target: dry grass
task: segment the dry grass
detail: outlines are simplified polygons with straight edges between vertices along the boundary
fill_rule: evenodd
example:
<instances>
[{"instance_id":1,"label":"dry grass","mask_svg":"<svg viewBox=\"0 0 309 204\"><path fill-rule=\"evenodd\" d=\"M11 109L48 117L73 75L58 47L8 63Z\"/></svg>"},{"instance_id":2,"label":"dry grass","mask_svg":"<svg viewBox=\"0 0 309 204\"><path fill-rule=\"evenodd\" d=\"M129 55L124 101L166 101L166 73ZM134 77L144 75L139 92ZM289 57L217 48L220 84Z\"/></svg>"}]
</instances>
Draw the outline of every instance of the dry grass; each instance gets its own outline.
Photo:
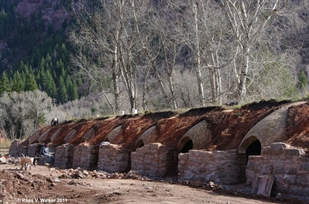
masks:
<instances>
[{"instance_id":1,"label":"dry grass","mask_svg":"<svg viewBox=\"0 0 309 204\"><path fill-rule=\"evenodd\" d=\"M7 138L0 138L0 148L9 148L11 145L11 140Z\"/></svg>"},{"instance_id":2,"label":"dry grass","mask_svg":"<svg viewBox=\"0 0 309 204\"><path fill-rule=\"evenodd\" d=\"M11 144L11 140L7 138L1 138L0 136L0 154L4 155L9 153L9 148Z\"/></svg>"}]
</instances>

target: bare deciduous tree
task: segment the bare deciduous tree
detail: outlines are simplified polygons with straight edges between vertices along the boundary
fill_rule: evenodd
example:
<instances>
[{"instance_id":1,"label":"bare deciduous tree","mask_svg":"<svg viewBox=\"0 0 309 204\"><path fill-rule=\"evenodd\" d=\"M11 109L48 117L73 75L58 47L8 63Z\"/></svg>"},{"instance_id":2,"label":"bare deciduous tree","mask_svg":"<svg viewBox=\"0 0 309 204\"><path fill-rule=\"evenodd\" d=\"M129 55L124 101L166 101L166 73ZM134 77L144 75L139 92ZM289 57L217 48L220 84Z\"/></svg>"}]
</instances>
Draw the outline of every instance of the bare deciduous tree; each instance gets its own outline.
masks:
<instances>
[{"instance_id":1,"label":"bare deciduous tree","mask_svg":"<svg viewBox=\"0 0 309 204\"><path fill-rule=\"evenodd\" d=\"M10 139L15 139L17 138L22 139L28 136L35 131L39 129L41 125L45 124L46 119L45 116L48 112L52 110L52 98L48 97L46 93L37 90L33 92L21 92L19 93L15 92L7 93L5 92L0 99L0 112L1 110L0 122L1 126L5 128L7 132Z\"/></svg>"},{"instance_id":2,"label":"bare deciduous tree","mask_svg":"<svg viewBox=\"0 0 309 204\"><path fill-rule=\"evenodd\" d=\"M222 104L222 100L223 95L226 91L226 84L223 84L222 73L225 73L229 65L235 57L234 43L231 39L231 33L224 15L223 14L220 5L210 0L196 0L192 2L187 2L177 1L171 2L171 10L174 10L177 14L177 24L173 27L179 34L184 44L192 51L194 58L196 74L196 81L198 89L200 105L204 106L206 102L216 104Z\"/></svg>"},{"instance_id":3,"label":"bare deciduous tree","mask_svg":"<svg viewBox=\"0 0 309 204\"><path fill-rule=\"evenodd\" d=\"M76 66L80 68L87 77L95 83L90 85L95 89L100 89L113 113L122 105L121 102L124 97L130 104L130 109L136 109L140 102L144 110L149 109L150 102L166 105L162 108L175 108L211 104L223 104L224 100L233 98L242 101L251 100L254 95L253 90L258 90L254 85L259 82L267 83L266 76L271 77L271 71L268 76L262 72L270 66L280 70L287 68L277 48L272 45L265 43L265 36L272 32L272 28L279 28L273 21L287 8L289 1L251 0L225 0L215 1L209 0L179 1L169 1L153 7L152 1L130 0L111 0L91 1L83 1L83 6L75 6L78 10L80 24L71 34L71 38L77 49L77 55L73 58ZM183 83L177 77L187 77L183 74L188 73L191 80L190 87L182 88ZM279 57L264 56L259 52L270 51L270 55L274 53ZM262 60L279 62L280 66L275 66L275 63L267 63ZM280 41L275 34L271 34L272 40ZM192 81L193 69L196 79ZM110 94L114 94L113 100L109 99ZM264 91L267 96L271 95L269 91ZM113 85L109 85L106 81L112 81ZM143 99L138 100L141 94ZM263 76L263 80L259 77Z\"/></svg>"},{"instance_id":4,"label":"bare deciduous tree","mask_svg":"<svg viewBox=\"0 0 309 204\"><path fill-rule=\"evenodd\" d=\"M225 13L235 37L238 43L238 45L235 49L239 52L238 55L239 56L235 62L235 75L237 83L237 96L240 101L244 101L246 97L247 91L247 79L249 70L250 56L251 50L256 41L258 37L262 35L270 21L273 17L284 10L288 4L288 0L221 0L222 9Z\"/></svg>"},{"instance_id":5,"label":"bare deciduous tree","mask_svg":"<svg viewBox=\"0 0 309 204\"><path fill-rule=\"evenodd\" d=\"M73 30L70 36L72 41L80 51L77 56L73 58L74 64L78 67L93 81L101 86L101 90L113 112L117 111L119 107L119 103L120 85L124 88L129 99L131 110L137 108L138 88L137 81L138 71L140 67L144 67L144 63L146 46L147 41L151 40L148 30L147 25L144 21L148 18L147 13L147 1L135 0L128 1L116 0L104 0L96 2L98 5L89 9L84 6L77 6L77 8L83 8L82 12L79 10L75 12L78 16L78 19L83 19L77 28ZM104 75L112 79L114 86L111 90L114 94L115 109L109 100L105 92L107 88L100 83Z\"/></svg>"}]
</instances>

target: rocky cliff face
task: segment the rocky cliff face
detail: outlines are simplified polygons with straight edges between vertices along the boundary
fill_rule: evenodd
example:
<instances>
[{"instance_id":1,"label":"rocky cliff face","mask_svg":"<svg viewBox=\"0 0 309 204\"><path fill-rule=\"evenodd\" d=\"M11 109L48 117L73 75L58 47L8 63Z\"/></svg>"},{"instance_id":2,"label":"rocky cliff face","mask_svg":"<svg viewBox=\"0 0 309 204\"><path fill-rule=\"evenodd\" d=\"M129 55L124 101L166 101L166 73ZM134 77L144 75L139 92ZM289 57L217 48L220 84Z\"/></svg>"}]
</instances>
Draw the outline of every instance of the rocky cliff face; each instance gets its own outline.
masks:
<instances>
[{"instance_id":1,"label":"rocky cliff face","mask_svg":"<svg viewBox=\"0 0 309 204\"><path fill-rule=\"evenodd\" d=\"M62 23L69 18L69 16L67 12L61 7L61 3L60 0L23 0L18 3L18 4L16 8L16 12L20 14L20 15L29 19L32 14L36 14L40 11L42 15L43 23L44 21L45 25L52 24L56 29L61 28Z\"/></svg>"}]
</instances>

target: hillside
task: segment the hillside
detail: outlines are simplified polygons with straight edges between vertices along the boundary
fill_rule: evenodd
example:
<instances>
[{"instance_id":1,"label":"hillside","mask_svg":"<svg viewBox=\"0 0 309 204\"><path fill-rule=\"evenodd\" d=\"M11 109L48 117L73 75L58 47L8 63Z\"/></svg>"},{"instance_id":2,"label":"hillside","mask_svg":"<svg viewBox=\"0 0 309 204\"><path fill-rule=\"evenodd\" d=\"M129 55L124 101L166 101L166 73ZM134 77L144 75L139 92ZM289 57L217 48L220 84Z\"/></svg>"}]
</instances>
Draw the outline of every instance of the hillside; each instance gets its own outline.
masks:
<instances>
[{"instance_id":1,"label":"hillside","mask_svg":"<svg viewBox=\"0 0 309 204\"><path fill-rule=\"evenodd\" d=\"M40 11L40 15L45 25L52 24L55 29L61 29L62 23L65 21L69 20L70 17L68 13L61 7L62 1L60 0L50 0L46 1L42 0L21 0L23 1L19 1L16 8L16 12L23 17L30 19L31 15L35 14L39 11Z\"/></svg>"},{"instance_id":2,"label":"hillside","mask_svg":"<svg viewBox=\"0 0 309 204\"><path fill-rule=\"evenodd\" d=\"M11 98L9 93L40 90L49 96L39 100L52 101L52 105L48 105L50 112L53 105L60 111L52 111L60 115L67 115L64 119L83 118L106 115L115 115L121 112L129 113L137 111L143 113L169 110L188 109L220 105L237 100L241 105L256 101L273 99L286 100L297 100L307 98L308 90L307 50L309 46L307 39L308 8L305 1L282 1L274 5L277 9L269 10L273 1L260 5L260 9L249 0L243 0L249 19L241 19L239 1L217 1L208 4L179 1L136 1L136 6L129 2L122 4L115 4L110 1L103 5L98 1L79 1L71 5L68 1L54 0L5 0L0 2L1 11L0 37L1 73L0 92L4 104ZM250 29L241 29L242 22L251 22ZM232 10L230 9L231 2L235 4ZM230 16L239 17L232 20Z\"/></svg>"},{"instance_id":3,"label":"hillside","mask_svg":"<svg viewBox=\"0 0 309 204\"><path fill-rule=\"evenodd\" d=\"M78 98L78 81L73 82L70 76L69 61L70 49L67 40L67 27L70 17L61 6L61 1L12 1L4 0L0 6L4 9L1 17L4 23L1 27L3 35L0 35L0 46L1 44L0 54L2 62L0 66L1 78L1 85L0 90L1 94L5 91L32 91L38 89L45 92L59 103L61 103ZM84 95L80 92L81 96Z\"/></svg>"}]
</instances>

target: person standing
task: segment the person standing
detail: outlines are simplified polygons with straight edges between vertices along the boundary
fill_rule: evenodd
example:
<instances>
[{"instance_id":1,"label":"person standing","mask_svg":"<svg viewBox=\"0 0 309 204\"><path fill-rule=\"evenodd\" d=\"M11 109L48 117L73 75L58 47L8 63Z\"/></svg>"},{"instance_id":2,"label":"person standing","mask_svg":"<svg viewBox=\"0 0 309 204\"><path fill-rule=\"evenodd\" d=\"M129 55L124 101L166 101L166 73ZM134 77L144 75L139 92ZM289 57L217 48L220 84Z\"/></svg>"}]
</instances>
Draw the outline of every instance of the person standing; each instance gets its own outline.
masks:
<instances>
[{"instance_id":1,"label":"person standing","mask_svg":"<svg viewBox=\"0 0 309 204\"><path fill-rule=\"evenodd\" d=\"M51 126L57 126L59 122L58 118L54 117L56 118L53 118L51 122Z\"/></svg>"}]
</instances>

